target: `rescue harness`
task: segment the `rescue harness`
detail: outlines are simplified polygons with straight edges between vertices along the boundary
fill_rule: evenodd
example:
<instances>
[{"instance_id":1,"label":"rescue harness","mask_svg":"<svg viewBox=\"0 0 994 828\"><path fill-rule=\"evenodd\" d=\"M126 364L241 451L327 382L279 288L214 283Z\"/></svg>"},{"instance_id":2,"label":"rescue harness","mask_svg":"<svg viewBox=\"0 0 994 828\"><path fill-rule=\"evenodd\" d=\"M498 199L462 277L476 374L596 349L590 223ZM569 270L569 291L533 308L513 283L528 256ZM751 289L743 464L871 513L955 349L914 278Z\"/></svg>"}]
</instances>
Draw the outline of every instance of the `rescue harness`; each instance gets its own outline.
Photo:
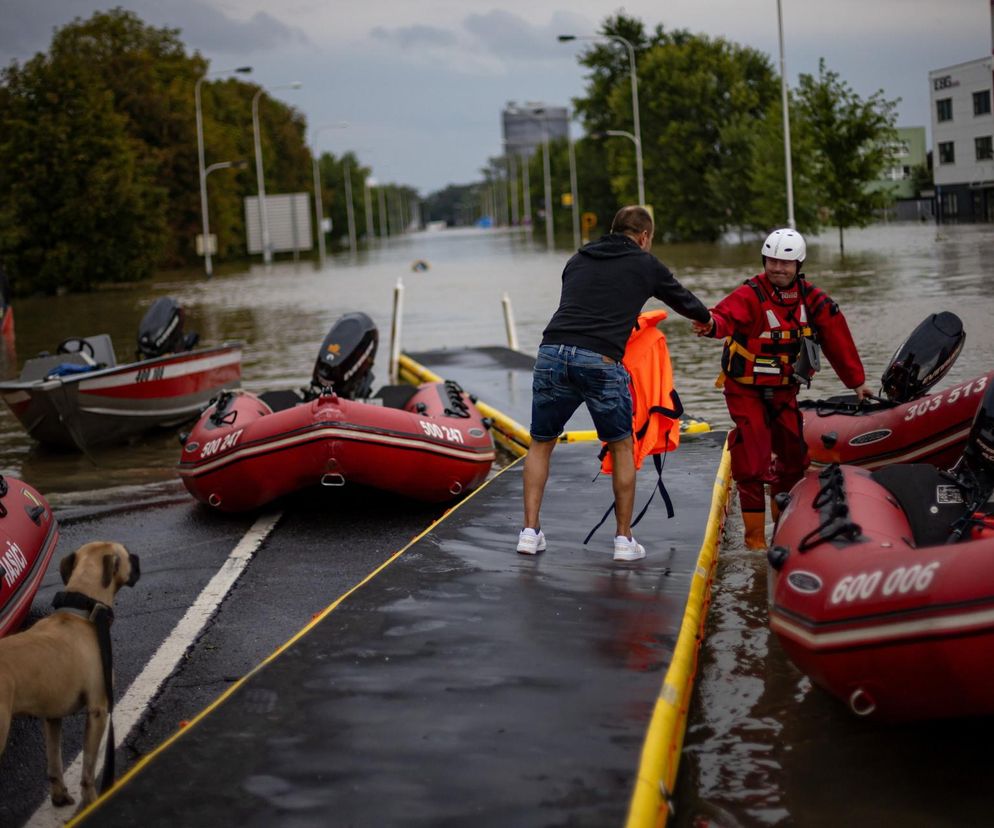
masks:
<instances>
[{"instance_id":1,"label":"rescue harness","mask_svg":"<svg viewBox=\"0 0 994 828\"><path fill-rule=\"evenodd\" d=\"M759 302L764 326L760 333L751 336L737 332L726 337L721 362L722 371L715 382L716 387L722 387L727 376L740 384L760 386L783 386L798 382L809 383L820 366L815 343L815 331L808 319L807 300L812 291L800 273L796 279L801 300L783 316L784 306L774 302L755 277L743 283L754 291Z\"/></svg>"}]
</instances>

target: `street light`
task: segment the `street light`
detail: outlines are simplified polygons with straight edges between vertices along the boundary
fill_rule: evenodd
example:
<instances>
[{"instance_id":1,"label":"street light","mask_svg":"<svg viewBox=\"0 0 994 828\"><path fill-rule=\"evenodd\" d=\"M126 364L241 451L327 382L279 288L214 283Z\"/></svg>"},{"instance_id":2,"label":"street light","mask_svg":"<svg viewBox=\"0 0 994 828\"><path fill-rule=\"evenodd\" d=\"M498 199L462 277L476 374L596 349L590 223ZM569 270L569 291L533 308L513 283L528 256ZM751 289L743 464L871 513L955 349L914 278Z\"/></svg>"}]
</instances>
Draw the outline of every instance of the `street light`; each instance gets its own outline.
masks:
<instances>
[{"instance_id":1,"label":"street light","mask_svg":"<svg viewBox=\"0 0 994 828\"><path fill-rule=\"evenodd\" d=\"M322 197L317 149L317 138L320 133L329 129L339 129L349 127L348 122L340 122L320 127L313 132L312 139L314 149L312 153L314 189L315 213L316 217L319 247L319 259L321 267L325 265L326 251L323 225ZM351 190L350 172L347 163L343 161L343 165L345 181L345 192L351 256L355 256L357 246Z\"/></svg>"},{"instance_id":2,"label":"street light","mask_svg":"<svg viewBox=\"0 0 994 828\"><path fill-rule=\"evenodd\" d=\"M206 73L195 82L195 106L198 147L198 162L201 202L203 243L205 259L205 273L209 279L212 275L212 262L210 248L209 218L207 196L203 128L200 87L204 80L213 75L226 74L233 72L247 74L253 70L249 65L232 69L221 70Z\"/></svg>"},{"instance_id":3,"label":"street light","mask_svg":"<svg viewBox=\"0 0 994 828\"><path fill-rule=\"evenodd\" d=\"M245 169L248 165L248 161L244 160L239 160L233 161L218 162L208 166L205 172L205 179L213 172L218 170L231 168L236 169Z\"/></svg>"},{"instance_id":4,"label":"street light","mask_svg":"<svg viewBox=\"0 0 994 828\"><path fill-rule=\"evenodd\" d=\"M252 110L256 168L258 193L259 213L261 229L264 263L268 265L272 260L272 252L270 239L262 158L258 109L259 98L266 89L260 86L252 98ZM302 86L301 82L297 81L287 84L271 87L270 91L289 88L296 89Z\"/></svg>"},{"instance_id":5,"label":"street light","mask_svg":"<svg viewBox=\"0 0 994 828\"><path fill-rule=\"evenodd\" d=\"M638 90L636 64L634 47L627 39L618 35L588 36L566 35L559 35L557 39L561 42L568 42L576 40L601 41L613 40L622 43L627 49L629 58L631 82L634 131L634 139L636 151L636 169L639 205L645 205L642 147L638 98Z\"/></svg>"},{"instance_id":6,"label":"street light","mask_svg":"<svg viewBox=\"0 0 994 828\"><path fill-rule=\"evenodd\" d=\"M567 136L570 176L572 219L574 242L574 247L579 249L581 242L577 179L575 152L574 144L569 127L570 119L568 116L567 121Z\"/></svg>"},{"instance_id":7,"label":"street light","mask_svg":"<svg viewBox=\"0 0 994 828\"><path fill-rule=\"evenodd\" d=\"M794 206L793 199L791 149L789 118L788 98L784 54L784 47L781 0L777 0L777 5L779 40L779 48L781 83L784 139L786 186L788 222L789 228L795 228Z\"/></svg>"}]
</instances>

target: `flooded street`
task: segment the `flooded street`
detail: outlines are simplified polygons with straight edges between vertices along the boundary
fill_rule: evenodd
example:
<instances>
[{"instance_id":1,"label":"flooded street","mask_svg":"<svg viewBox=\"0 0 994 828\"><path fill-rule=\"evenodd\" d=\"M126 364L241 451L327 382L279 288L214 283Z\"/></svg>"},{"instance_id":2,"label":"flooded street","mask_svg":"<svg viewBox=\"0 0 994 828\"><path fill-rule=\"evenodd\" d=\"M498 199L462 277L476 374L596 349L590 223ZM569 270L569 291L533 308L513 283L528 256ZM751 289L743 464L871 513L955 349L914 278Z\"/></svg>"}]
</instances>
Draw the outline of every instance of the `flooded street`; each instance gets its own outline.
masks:
<instances>
[{"instance_id":1,"label":"flooded street","mask_svg":"<svg viewBox=\"0 0 994 828\"><path fill-rule=\"evenodd\" d=\"M401 343L405 350L507 344L500 297L506 292L511 299L521 351L533 353L558 300L560 275L568 250L550 252L516 232L464 230L405 236L363 254L353 263L346 255L330 259L323 272L306 262L279 261L268 271L258 264L247 271L220 271L209 281L199 272L166 274L154 283L119 286L89 295L16 299L17 367L29 356L54 348L64 337L110 333L120 362L134 360L138 324L151 303L160 296L174 296L186 309L186 330L199 332L203 346L236 339L244 342L243 387L252 391L299 387L308 383L323 336L342 313L359 310L370 314L379 327L380 343L375 372L378 384L386 382L393 292L399 279L404 285ZM962 317L968 334L965 349L946 381L965 379L987 370L994 361L994 334L988 325L992 303L987 282L994 265L990 227L979 226L892 225L846 232L846 257L840 257L836 232L810 240L807 272L844 307L873 386L897 344L929 312L952 309ZM180 450L174 434L159 434L123 448L103 449L91 455L60 454L35 447L5 406L0 414L0 471L23 476L48 495L82 493L111 486L138 486L173 480ZM709 304L760 269L759 241L742 244L655 246L654 253ZM689 413L719 426L729 423L721 395L713 386L720 354L719 343L693 338L688 322L677 316L666 323L678 389ZM834 374L825 370L807 396L826 396L842 389ZM411 271L413 261L427 261L428 271ZM7 375L17 370L8 360Z\"/></svg>"},{"instance_id":2,"label":"flooded street","mask_svg":"<svg viewBox=\"0 0 994 828\"><path fill-rule=\"evenodd\" d=\"M741 548L739 518L733 513L722 552L677 790L675 825L977 825L989 823L990 722L961 722L892 727L859 721L804 679L786 660L766 627L766 560ZM386 382L393 288L401 279L405 289L401 343L405 350L507 344L500 298L506 292L512 301L520 349L532 353L557 302L565 249L550 254L517 232L452 231L403 237L360 256L333 258L322 272L307 263L278 262L271 270L221 271L209 282L198 273L172 274L152 284L124 286L85 296L39 297L15 300L18 363L67 337L109 332L121 362L133 359L138 323L154 298L173 295L186 309L186 329L199 332L203 345L238 339L244 343L243 386L251 392L307 385L322 338L340 314L358 310L371 315L381 331L375 384ZM972 378L994 366L994 332L989 280L994 270L994 239L990 226L891 225L846 232L846 257L840 257L837 232L810 239L806 272L844 308L873 388L897 345L927 314L948 309L961 317L968 335L963 353L941 386ZM174 433L87 455L57 453L34 446L7 409L0 415L0 471L27 479L58 506L90 498L129 500L158 487L175 487L180 448ZM761 268L758 239L743 244L657 246L653 252L709 305ZM666 325L677 387L689 414L724 429L730 424L720 393L714 387L720 344L692 337L689 323L676 315ZM807 397L828 396L842 389L827 365ZM413 272L412 262L428 261L428 271Z\"/></svg>"}]
</instances>

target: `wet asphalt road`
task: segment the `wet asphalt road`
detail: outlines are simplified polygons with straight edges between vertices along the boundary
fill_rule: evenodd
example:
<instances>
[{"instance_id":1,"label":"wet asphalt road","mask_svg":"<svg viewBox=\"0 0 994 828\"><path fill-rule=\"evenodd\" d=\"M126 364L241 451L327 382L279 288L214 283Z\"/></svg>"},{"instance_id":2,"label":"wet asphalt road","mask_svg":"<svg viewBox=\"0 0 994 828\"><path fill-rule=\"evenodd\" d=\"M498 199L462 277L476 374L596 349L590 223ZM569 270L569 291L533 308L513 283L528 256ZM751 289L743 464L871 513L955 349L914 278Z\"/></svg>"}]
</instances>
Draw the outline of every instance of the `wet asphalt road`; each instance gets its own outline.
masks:
<instances>
[{"instance_id":1,"label":"wet asphalt road","mask_svg":"<svg viewBox=\"0 0 994 828\"><path fill-rule=\"evenodd\" d=\"M315 489L273 505L283 515L210 621L116 756L118 776L216 698L233 683L307 624L312 618L430 524L443 509L355 487L329 490ZM194 503L179 485L150 504L125 503L57 511L61 533L53 562L35 599L29 623L48 613L55 593L62 589L57 562L86 541L104 539L119 541L141 559L141 579L133 589L123 588L117 597L112 632L117 687L127 688L261 513L227 517ZM40 721L20 717L14 721L0 765L0 827L24 826L47 797L44 744ZM76 714L65 721L63 758L68 765L81 747L84 716Z\"/></svg>"}]
</instances>

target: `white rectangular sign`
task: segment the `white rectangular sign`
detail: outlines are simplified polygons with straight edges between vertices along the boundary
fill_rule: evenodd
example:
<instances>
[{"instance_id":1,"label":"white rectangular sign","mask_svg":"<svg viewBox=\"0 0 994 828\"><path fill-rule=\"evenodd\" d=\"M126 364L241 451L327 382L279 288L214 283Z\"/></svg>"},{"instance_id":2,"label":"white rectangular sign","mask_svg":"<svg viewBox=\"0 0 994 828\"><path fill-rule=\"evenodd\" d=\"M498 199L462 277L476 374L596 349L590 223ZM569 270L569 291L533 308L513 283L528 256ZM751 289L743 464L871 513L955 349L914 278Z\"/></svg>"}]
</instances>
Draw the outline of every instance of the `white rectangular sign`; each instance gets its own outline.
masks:
<instances>
[{"instance_id":1,"label":"white rectangular sign","mask_svg":"<svg viewBox=\"0 0 994 828\"><path fill-rule=\"evenodd\" d=\"M300 251L312 250L312 226L310 208L310 196L307 192L266 196L266 207L268 223L270 247L273 252ZM258 196L251 196L244 199L248 253L253 254L263 253L262 227Z\"/></svg>"}]
</instances>

